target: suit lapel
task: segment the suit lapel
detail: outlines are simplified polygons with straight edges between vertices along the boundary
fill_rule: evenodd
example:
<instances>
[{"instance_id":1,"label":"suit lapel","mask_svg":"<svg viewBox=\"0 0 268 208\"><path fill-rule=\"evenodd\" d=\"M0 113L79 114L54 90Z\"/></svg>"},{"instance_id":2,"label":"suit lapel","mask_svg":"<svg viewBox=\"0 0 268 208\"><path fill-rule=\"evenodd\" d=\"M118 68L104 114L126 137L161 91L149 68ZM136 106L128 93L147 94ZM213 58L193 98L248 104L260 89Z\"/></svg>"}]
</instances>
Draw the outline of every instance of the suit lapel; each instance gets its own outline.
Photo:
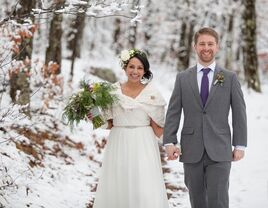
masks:
<instances>
[{"instance_id":1,"label":"suit lapel","mask_svg":"<svg viewBox=\"0 0 268 208\"><path fill-rule=\"evenodd\" d=\"M190 84L193 91L194 95L196 99L196 100L200 106L202 108L203 108L202 106L202 102L199 91L197 80L197 68L196 66L190 69Z\"/></svg>"},{"instance_id":2,"label":"suit lapel","mask_svg":"<svg viewBox=\"0 0 268 208\"><path fill-rule=\"evenodd\" d=\"M216 91L216 90L218 87L218 85L214 85L214 84L216 77L217 73L219 73L220 69L216 66L218 65L216 65L214 73L213 78L211 85L211 86L208 98L206 104L204 108L206 108L211 100L213 96Z\"/></svg>"}]
</instances>

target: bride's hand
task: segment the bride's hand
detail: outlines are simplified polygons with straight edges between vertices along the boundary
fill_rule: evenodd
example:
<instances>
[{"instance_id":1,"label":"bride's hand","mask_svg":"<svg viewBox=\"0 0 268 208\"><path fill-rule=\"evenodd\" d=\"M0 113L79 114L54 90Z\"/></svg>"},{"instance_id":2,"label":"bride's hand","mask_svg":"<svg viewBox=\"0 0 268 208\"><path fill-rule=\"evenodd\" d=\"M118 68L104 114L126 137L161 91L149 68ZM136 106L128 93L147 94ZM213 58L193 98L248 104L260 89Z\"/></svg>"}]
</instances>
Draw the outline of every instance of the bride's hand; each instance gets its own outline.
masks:
<instances>
[{"instance_id":1,"label":"bride's hand","mask_svg":"<svg viewBox=\"0 0 268 208\"><path fill-rule=\"evenodd\" d=\"M181 151L180 148L176 147L176 146L172 144L170 145L166 145L165 150L167 154L168 158L168 160L175 160L181 155Z\"/></svg>"},{"instance_id":2,"label":"bride's hand","mask_svg":"<svg viewBox=\"0 0 268 208\"><path fill-rule=\"evenodd\" d=\"M86 116L87 116L87 117L91 122L93 120L93 116L91 112L88 112Z\"/></svg>"},{"instance_id":3,"label":"bride's hand","mask_svg":"<svg viewBox=\"0 0 268 208\"><path fill-rule=\"evenodd\" d=\"M111 129L113 126L113 120L111 119L107 121L108 123L107 129Z\"/></svg>"}]
</instances>

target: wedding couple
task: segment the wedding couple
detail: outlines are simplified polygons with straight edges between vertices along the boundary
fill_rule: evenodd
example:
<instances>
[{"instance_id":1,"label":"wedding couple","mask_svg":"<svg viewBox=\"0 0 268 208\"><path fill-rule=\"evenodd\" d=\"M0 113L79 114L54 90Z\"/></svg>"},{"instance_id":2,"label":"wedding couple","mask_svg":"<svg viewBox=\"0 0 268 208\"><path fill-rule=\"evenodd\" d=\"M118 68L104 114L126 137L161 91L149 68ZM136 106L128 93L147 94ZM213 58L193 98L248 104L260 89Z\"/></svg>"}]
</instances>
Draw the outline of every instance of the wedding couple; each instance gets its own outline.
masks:
<instances>
[{"instance_id":1,"label":"wedding couple","mask_svg":"<svg viewBox=\"0 0 268 208\"><path fill-rule=\"evenodd\" d=\"M162 137L168 159L174 160L179 157L184 166L185 183L188 189L192 208L229 208L228 191L231 162L239 160L244 157L244 150L247 144L246 108L240 85L235 74L216 65L215 57L219 49L219 41L218 34L211 28L202 28L194 35L194 48L197 55L197 64L193 67L181 72L177 76L165 119L165 101L161 95L151 84L152 75L147 57L142 51L135 49L123 52L120 58L128 80L124 83L116 83L117 88L116 93L120 100L105 113L108 121L108 128L111 128L105 152L93 208L169 208L168 201L162 171L158 143L155 136ZM184 118L179 144L177 136L182 110ZM230 107L232 112L232 137L228 122L228 118Z\"/></svg>"}]
</instances>

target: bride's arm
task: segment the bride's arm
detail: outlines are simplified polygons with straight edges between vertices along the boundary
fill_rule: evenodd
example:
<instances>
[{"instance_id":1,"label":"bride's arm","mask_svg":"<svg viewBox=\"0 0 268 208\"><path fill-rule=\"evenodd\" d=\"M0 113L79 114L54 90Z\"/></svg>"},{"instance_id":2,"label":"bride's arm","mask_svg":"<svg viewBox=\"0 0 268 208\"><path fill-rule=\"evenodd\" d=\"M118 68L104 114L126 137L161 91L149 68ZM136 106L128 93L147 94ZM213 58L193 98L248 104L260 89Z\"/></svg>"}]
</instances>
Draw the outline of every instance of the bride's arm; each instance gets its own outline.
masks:
<instances>
[{"instance_id":1,"label":"bride's arm","mask_svg":"<svg viewBox=\"0 0 268 208\"><path fill-rule=\"evenodd\" d=\"M159 138L163 135L163 128L156 124L156 122L154 122L151 118L150 120L150 126L151 126L153 130L155 135Z\"/></svg>"}]
</instances>

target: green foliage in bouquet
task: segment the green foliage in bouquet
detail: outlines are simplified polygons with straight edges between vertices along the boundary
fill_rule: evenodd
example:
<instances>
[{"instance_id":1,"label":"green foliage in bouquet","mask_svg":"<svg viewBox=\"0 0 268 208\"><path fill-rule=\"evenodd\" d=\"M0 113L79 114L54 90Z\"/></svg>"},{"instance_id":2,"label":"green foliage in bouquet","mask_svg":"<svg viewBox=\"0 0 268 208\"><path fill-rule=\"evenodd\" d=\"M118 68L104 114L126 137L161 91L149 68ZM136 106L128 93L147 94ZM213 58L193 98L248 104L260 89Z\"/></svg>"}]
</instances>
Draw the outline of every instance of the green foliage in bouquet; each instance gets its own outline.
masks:
<instances>
[{"instance_id":1,"label":"green foliage in bouquet","mask_svg":"<svg viewBox=\"0 0 268 208\"><path fill-rule=\"evenodd\" d=\"M63 118L67 120L67 124L69 124L73 129L74 123L78 124L82 120L86 119L87 114L90 112L93 118L92 121L94 129L98 128L105 123L99 111L102 111L107 109L118 100L117 99L116 95L112 92L115 88L113 85L107 82L100 82L89 84L85 81L80 82L81 90L77 93L71 96L68 103L64 109Z\"/></svg>"}]
</instances>

